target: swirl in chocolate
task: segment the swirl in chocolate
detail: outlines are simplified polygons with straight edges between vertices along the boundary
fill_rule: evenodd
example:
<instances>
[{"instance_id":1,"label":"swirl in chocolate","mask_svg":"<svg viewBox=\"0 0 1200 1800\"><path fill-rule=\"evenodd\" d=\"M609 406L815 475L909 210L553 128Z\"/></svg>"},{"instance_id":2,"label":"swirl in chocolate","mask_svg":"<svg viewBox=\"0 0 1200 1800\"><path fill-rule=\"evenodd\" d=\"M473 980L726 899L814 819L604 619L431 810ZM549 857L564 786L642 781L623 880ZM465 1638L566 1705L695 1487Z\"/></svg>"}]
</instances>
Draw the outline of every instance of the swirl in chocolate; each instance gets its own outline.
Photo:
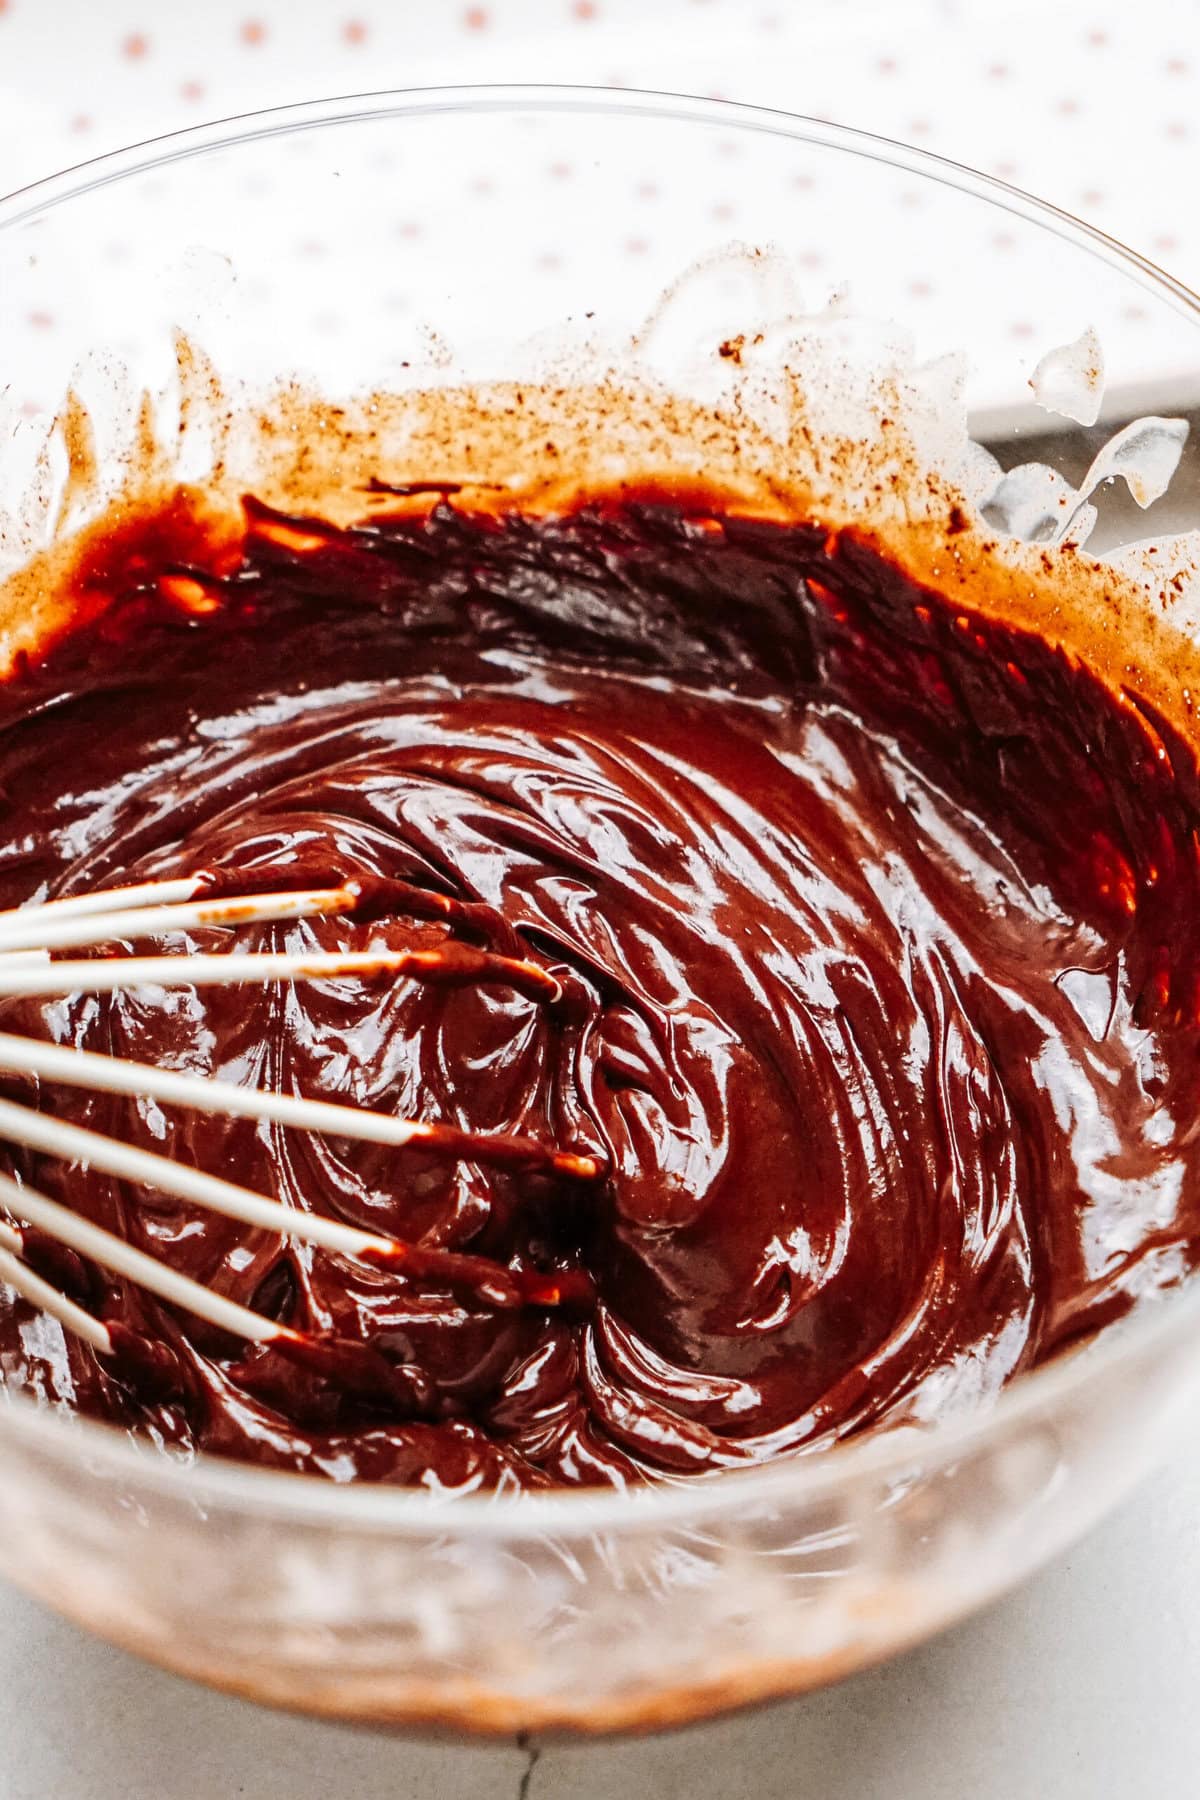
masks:
<instances>
[{"instance_id":1,"label":"swirl in chocolate","mask_svg":"<svg viewBox=\"0 0 1200 1800\"><path fill-rule=\"evenodd\" d=\"M1196 764L1182 742L1044 640L948 608L854 538L660 502L596 502L563 516L479 516L445 499L346 531L248 506L245 543L216 571L163 519L116 535L90 571L107 604L0 691L0 903L212 868L230 890L357 880L364 903L345 917L198 931L162 941L162 951L463 947L454 984L348 976L274 988L188 989L7 1004L7 1027L141 1061L516 1137L597 1163L589 1180L528 1151L472 1157L472 1138L396 1151L41 1085L39 1105L284 1199L411 1242L422 1252L399 1270L296 1244L78 1167L12 1151L7 1166L210 1287L322 1338L369 1346L398 1376L374 1385L229 1340L91 1268L72 1278L128 1351L107 1364L0 1292L0 1359L7 1380L179 1446L347 1479L469 1487L671 1479L813 1450L870 1427L985 1404L1009 1379L1186 1275L1195 1260L1197 990L1187 928L1197 906ZM551 980L477 983L478 951L532 961Z\"/></svg>"}]
</instances>

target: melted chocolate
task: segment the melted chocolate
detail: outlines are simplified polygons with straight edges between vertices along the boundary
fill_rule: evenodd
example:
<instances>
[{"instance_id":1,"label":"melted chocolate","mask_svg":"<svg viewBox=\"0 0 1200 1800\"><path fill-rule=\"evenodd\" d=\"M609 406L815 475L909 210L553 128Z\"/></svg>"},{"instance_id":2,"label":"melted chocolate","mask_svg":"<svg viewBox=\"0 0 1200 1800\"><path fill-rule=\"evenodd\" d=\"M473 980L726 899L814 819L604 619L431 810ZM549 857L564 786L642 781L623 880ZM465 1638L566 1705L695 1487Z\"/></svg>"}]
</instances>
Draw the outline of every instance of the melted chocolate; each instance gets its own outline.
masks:
<instances>
[{"instance_id":1,"label":"melted chocolate","mask_svg":"<svg viewBox=\"0 0 1200 1800\"><path fill-rule=\"evenodd\" d=\"M105 1052L512 1137L518 1147L473 1161L471 1137L395 1151L41 1085L42 1107L418 1247L400 1266L350 1261L30 1153L7 1153L20 1174L212 1287L320 1340L318 1351L250 1349L59 1253L56 1269L117 1332L109 1363L0 1296L0 1359L7 1380L178 1445L331 1476L446 1486L611 1482L715 1470L817 1447L887 1421L928 1419L984 1402L1011 1378L1190 1272L1200 1236L1194 1103L1199 991L1190 938L1198 897L1196 762L1186 745L1047 642L947 608L854 538L657 504L598 504L558 518L475 516L434 495L428 509L343 531L248 506L245 544L215 572L176 517L116 533L81 573L81 625L0 690L0 904L210 868L229 891L357 880L361 903L346 917L176 934L158 949L462 949L454 984L346 976L287 988L148 991L3 1007L5 1026ZM552 979L516 987L474 981L480 953L530 959ZM597 1160L598 1177L574 1179L528 1143Z\"/></svg>"}]
</instances>

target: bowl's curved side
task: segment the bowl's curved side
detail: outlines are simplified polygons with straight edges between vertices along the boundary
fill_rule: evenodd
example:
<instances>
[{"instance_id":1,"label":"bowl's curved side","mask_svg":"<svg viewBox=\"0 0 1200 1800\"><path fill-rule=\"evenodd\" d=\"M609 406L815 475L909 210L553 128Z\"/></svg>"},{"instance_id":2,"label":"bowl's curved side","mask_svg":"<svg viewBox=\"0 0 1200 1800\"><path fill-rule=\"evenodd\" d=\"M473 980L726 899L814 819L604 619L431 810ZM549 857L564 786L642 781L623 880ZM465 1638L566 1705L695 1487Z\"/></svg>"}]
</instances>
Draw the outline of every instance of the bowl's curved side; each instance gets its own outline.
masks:
<instances>
[{"instance_id":1,"label":"bowl's curved side","mask_svg":"<svg viewBox=\"0 0 1200 1800\"><path fill-rule=\"evenodd\" d=\"M335 1493L324 1517L248 1512L236 1500L158 1480L148 1454L144 1480L73 1452L72 1434L0 1433L0 1572L84 1627L162 1666L270 1705L392 1728L588 1734L652 1729L828 1683L922 1640L1009 1588L1084 1532L1166 1451L1200 1384L1200 1362L1189 1335L1144 1351L1046 1407L1029 1407L972 1443L949 1449L935 1434L904 1433L889 1466L812 1496L780 1494L701 1520L666 1524L630 1505L618 1530L541 1526L510 1510L508 1533L483 1538L450 1502L408 1531L338 1515Z\"/></svg>"}]
</instances>

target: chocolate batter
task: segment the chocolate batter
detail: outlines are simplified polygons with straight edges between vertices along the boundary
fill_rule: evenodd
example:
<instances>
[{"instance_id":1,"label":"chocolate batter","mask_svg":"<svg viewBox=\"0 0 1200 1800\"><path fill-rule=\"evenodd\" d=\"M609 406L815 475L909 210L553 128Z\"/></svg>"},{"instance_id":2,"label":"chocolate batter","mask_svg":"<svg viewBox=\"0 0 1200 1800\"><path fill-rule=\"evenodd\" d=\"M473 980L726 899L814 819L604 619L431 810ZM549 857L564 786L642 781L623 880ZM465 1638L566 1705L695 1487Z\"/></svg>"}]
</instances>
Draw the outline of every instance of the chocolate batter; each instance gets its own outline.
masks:
<instances>
[{"instance_id":1,"label":"chocolate batter","mask_svg":"<svg viewBox=\"0 0 1200 1800\"><path fill-rule=\"evenodd\" d=\"M290 1243L108 1178L13 1150L4 1165L221 1292L303 1329L369 1344L407 1376L388 1396L226 1339L96 1270L64 1269L99 1315L172 1354L106 1364L0 1292L0 1365L7 1381L137 1429L162 1443L347 1479L465 1488L674 1478L810 1450L887 1421L930 1419L987 1402L1007 1381L1189 1273L1200 1241L1195 1104L1200 998L1194 954L1200 811L1195 757L1176 736L1045 641L948 608L855 539L654 501L598 502L557 518L471 515L447 496L346 531L248 506L245 544L216 558L184 508L113 534L80 572L80 625L0 689L0 904L214 867L236 889L378 876L396 882L364 916L179 935L157 949L434 947L454 941L534 960L562 984L558 1003L512 989L342 978L290 988L158 991L2 1007L4 1028L200 1073L508 1134L597 1158L596 1180L329 1140L42 1085L42 1107L370 1229L484 1259L515 1276L520 1302L501 1305L430 1266L405 1276ZM446 918L422 894L464 902Z\"/></svg>"}]
</instances>

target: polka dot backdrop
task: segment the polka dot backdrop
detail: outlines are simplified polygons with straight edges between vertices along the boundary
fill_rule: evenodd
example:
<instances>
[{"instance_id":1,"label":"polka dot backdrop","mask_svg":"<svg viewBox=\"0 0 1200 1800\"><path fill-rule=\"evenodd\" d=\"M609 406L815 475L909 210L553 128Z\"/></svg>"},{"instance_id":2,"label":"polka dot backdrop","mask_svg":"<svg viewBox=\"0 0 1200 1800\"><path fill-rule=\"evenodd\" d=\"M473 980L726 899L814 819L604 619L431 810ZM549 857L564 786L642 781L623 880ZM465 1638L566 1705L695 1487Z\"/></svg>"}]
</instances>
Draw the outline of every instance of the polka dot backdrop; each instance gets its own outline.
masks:
<instances>
[{"instance_id":1,"label":"polka dot backdrop","mask_svg":"<svg viewBox=\"0 0 1200 1800\"><path fill-rule=\"evenodd\" d=\"M208 0L203 9L172 0L0 0L0 192L97 153L202 119L339 92L482 80L592 82L667 88L769 105L867 128L938 152L1020 184L1100 226L1200 286L1200 214L1192 203L1200 146L1200 50L1193 4L1144 0L1139 5L1012 2L982 8L971 0L635 0L494 0L494 4L419 6L412 0Z\"/></svg>"},{"instance_id":2,"label":"polka dot backdrop","mask_svg":"<svg viewBox=\"0 0 1200 1800\"><path fill-rule=\"evenodd\" d=\"M1200 286L1200 218L1192 199L1200 136L1200 64L1193 5L1145 0L1134 10L1111 2L980 6L967 0L496 0L489 4L420 6L409 0L211 0L202 8L165 0L0 0L0 193L107 150L203 120L335 93L471 81L557 81L663 88L763 104L861 127L929 149L1014 182L1085 218ZM998 213L981 248L996 263L996 330L1036 362L1044 321L1032 319L1019 266L1003 273L1016 242ZM669 179L650 166L636 188L613 255L646 266ZM903 208L921 205L920 192L898 186L892 255L908 258L906 294L940 326L938 279L907 246ZM745 229L746 200L734 167L714 174L709 205L713 232L734 239ZM397 238L429 243L431 226L416 203L394 226ZM828 291L844 271L824 268L816 243L797 258ZM550 164L542 172L548 207L578 172ZM1132 297L1121 327L1132 339L1153 329ZM318 222L306 247L318 290L323 249ZM495 171L479 168L469 186L483 204ZM541 266L552 273L563 252L548 233ZM105 250L113 259L136 251L115 242ZM42 328L56 329L48 303Z\"/></svg>"}]
</instances>

